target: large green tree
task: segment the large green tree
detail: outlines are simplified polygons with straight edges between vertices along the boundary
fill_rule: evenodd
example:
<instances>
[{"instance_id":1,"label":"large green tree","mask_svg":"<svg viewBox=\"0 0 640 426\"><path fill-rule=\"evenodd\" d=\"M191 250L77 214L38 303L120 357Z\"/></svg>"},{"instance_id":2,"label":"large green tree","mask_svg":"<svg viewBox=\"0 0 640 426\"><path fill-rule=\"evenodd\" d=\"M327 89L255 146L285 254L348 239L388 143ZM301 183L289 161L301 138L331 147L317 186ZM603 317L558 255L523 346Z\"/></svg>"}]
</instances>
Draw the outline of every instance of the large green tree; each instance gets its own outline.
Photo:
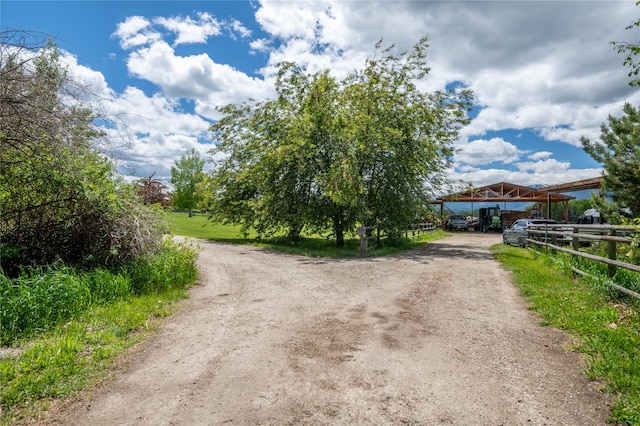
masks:
<instances>
[{"instance_id":1,"label":"large green tree","mask_svg":"<svg viewBox=\"0 0 640 426\"><path fill-rule=\"evenodd\" d=\"M584 137L580 138L585 151L604 166L603 181L603 187L610 195L619 208L618 213L624 216L640 217L640 111L627 103L623 108L624 116L617 118L609 115L609 123L601 125L601 132L600 141L592 141Z\"/></svg>"},{"instance_id":2,"label":"large green tree","mask_svg":"<svg viewBox=\"0 0 640 426\"><path fill-rule=\"evenodd\" d=\"M445 171L453 154L453 144L460 128L468 122L467 113L471 104L471 93L466 90L426 93L419 90L416 83L427 75L426 52L428 40L424 36L409 53L393 54L393 46L382 50L378 43L376 57L367 60L363 68L338 81L326 71L310 75L294 63L281 63L276 82L277 99L249 104L229 105L221 109L225 116L211 127L217 145L213 152L225 154L208 180L207 191L214 218L255 229L260 233L285 232L292 238L298 237L303 229L334 233L338 246L343 246L345 234L354 231L358 223L377 225L389 232L412 221L424 205L429 194L446 181Z\"/></svg>"},{"instance_id":3,"label":"large green tree","mask_svg":"<svg viewBox=\"0 0 640 426\"><path fill-rule=\"evenodd\" d=\"M90 95L88 91L71 78L60 60L57 47L52 43L34 39L26 32L2 32L0 36L0 267L6 272L28 264L44 264L59 260L72 263L105 263L125 261L152 249L161 242L157 218L139 204L129 186L121 183L110 160L97 151L93 143L104 135L94 124L95 114L78 100L77 94Z\"/></svg>"},{"instance_id":4,"label":"large green tree","mask_svg":"<svg viewBox=\"0 0 640 426\"><path fill-rule=\"evenodd\" d=\"M192 148L189 152L183 154L171 169L171 177L170 182L174 187L173 206L182 209L188 209L191 217L192 211L201 200L199 193L197 192L198 186L204 177L203 169L205 161L196 150Z\"/></svg>"}]
</instances>

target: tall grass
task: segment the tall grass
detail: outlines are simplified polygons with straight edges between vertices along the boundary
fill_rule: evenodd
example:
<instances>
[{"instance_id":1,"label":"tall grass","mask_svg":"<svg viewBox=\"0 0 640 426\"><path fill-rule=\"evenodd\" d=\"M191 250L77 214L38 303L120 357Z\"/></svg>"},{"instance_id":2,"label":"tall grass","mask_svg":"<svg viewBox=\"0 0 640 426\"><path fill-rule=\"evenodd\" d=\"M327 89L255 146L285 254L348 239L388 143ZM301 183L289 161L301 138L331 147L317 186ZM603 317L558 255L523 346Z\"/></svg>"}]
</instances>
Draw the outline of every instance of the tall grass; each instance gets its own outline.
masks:
<instances>
[{"instance_id":1,"label":"tall grass","mask_svg":"<svg viewBox=\"0 0 640 426\"><path fill-rule=\"evenodd\" d=\"M179 288L189 284L195 282L198 272L195 263L198 251L195 247L187 243L176 243L168 239L162 249L154 255L137 260L129 265L124 273L131 281L133 291L137 294L146 294L162 292L174 288Z\"/></svg>"},{"instance_id":2,"label":"tall grass","mask_svg":"<svg viewBox=\"0 0 640 426\"><path fill-rule=\"evenodd\" d=\"M26 270L19 278L12 280L0 275L0 352L0 424L32 423L50 399L68 395L96 379L124 350L142 339L156 317L163 317L171 312L173 301L187 296L185 288L195 283L197 276L196 260L199 250L189 243L176 243L167 238L160 252L116 270L98 269L87 271L81 271L58 264L50 267Z\"/></svg>"},{"instance_id":3,"label":"tall grass","mask_svg":"<svg viewBox=\"0 0 640 426\"><path fill-rule=\"evenodd\" d=\"M90 279L88 274L77 273L74 269L59 265L28 270L15 280L0 275L0 344L7 344L19 337L32 335L49 329L57 324L70 318L75 314L87 308L91 303Z\"/></svg>"},{"instance_id":4,"label":"tall grass","mask_svg":"<svg viewBox=\"0 0 640 426\"><path fill-rule=\"evenodd\" d=\"M640 273L622 268L617 268L614 277L608 277L608 265L604 263L563 253L552 256L554 261L566 274L572 274L572 268L582 271L586 274L585 278L590 284L595 289L614 300L627 298L627 296L611 287L612 282L635 292L640 293Z\"/></svg>"},{"instance_id":5,"label":"tall grass","mask_svg":"<svg viewBox=\"0 0 640 426\"><path fill-rule=\"evenodd\" d=\"M134 294L147 294L165 291L171 288L184 286L195 281L197 274L195 263L197 251L193 246L175 243L167 239L159 252L152 256L145 257L116 271L101 269L82 271L60 264L25 270L17 279L10 279L0 274L0 344L6 345L19 338L32 336L50 329L63 322L73 318L91 306L109 303Z\"/></svg>"}]
</instances>

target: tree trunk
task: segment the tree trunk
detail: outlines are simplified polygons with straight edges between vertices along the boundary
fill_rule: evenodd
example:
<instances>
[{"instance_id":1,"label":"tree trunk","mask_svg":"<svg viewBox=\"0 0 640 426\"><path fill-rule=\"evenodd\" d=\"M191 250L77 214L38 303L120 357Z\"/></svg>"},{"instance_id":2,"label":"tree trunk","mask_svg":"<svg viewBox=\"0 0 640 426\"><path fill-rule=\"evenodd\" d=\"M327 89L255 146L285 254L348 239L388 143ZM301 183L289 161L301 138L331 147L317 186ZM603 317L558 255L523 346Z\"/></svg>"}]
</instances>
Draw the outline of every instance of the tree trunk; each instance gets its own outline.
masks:
<instances>
[{"instance_id":1,"label":"tree trunk","mask_svg":"<svg viewBox=\"0 0 640 426\"><path fill-rule=\"evenodd\" d=\"M291 225L289 229L288 235L288 239L294 242L296 242L300 240L300 235L303 228L303 226L299 225Z\"/></svg>"}]
</instances>

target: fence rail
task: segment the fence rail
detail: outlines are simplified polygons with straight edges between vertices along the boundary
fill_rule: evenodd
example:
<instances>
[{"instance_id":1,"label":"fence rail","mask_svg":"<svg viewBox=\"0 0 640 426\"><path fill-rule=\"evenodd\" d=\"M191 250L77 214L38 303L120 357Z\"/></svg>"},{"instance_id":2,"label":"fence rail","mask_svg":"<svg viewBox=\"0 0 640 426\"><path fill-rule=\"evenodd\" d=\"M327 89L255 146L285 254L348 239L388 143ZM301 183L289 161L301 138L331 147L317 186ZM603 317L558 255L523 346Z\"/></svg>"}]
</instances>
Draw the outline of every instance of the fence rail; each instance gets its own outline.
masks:
<instances>
[{"instance_id":1,"label":"fence rail","mask_svg":"<svg viewBox=\"0 0 640 426\"><path fill-rule=\"evenodd\" d=\"M437 229L436 225L432 223L428 222L423 222L425 223L420 223L409 225L404 231L406 238L411 238L411 239L420 237L426 233L432 232Z\"/></svg>"},{"instance_id":2,"label":"fence rail","mask_svg":"<svg viewBox=\"0 0 640 426\"><path fill-rule=\"evenodd\" d=\"M373 233L372 230L379 229L378 226L368 226L362 225L356 230L360 238L360 244L358 253L362 255L367 254L369 250L375 248L375 246L369 246L368 241L374 239L378 240L387 237L383 233L382 236L379 232ZM438 228L435 224L428 222L423 222L409 225L405 228L398 230L400 234L404 234L406 238L417 238L427 233L432 232Z\"/></svg>"},{"instance_id":3,"label":"fence rail","mask_svg":"<svg viewBox=\"0 0 640 426\"><path fill-rule=\"evenodd\" d=\"M525 240L527 243L553 250L564 252L576 256L603 263L608 265L608 277L614 277L617 267L640 273L640 266L617 260L617 244L631 244L631 236L637 231L632 227L607 225L564 225L547 224L545 225L532 225ZM592 241L607 242L607 258L580 251L579 248ZM640 294L615 284L611 284L613 288L640 299ZM587 274L576 268L571 269L582 276Z\"/></svg>"}]
</instances>

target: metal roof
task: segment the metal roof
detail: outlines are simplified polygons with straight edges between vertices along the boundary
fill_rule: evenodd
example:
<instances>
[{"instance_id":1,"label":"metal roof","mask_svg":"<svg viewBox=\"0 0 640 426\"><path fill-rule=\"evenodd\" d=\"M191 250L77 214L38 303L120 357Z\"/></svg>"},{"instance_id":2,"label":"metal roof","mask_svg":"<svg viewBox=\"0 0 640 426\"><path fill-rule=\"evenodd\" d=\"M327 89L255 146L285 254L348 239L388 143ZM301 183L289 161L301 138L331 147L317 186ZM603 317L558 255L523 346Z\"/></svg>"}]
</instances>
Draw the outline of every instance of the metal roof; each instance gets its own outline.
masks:
<instances>
[{"instance_id":1,"label":"metal roof","mask_svg":"<svg viewBox=\"0 0 640 426\"><path fill-rule=\"evenodd\" d=\"M571 182L555 185L539 188L539 190L547 191L552 192L567 192L583 190L588 189L598 189L602 187L603 176Z\"/></svg>"},{"instance_id":2,"label":"metal roof","mask_svg":"<svg viewBox=\"0 0 640 426\"><path fill-rule=\"evenodd\" d=\"M431 203L436 204L441 204L445 202L559 202L568 201L575 198L575 197L527 187L504 182L494 184L476 188L467 191L448 195L436 199Z\"/></svg>"}]
</instances>

